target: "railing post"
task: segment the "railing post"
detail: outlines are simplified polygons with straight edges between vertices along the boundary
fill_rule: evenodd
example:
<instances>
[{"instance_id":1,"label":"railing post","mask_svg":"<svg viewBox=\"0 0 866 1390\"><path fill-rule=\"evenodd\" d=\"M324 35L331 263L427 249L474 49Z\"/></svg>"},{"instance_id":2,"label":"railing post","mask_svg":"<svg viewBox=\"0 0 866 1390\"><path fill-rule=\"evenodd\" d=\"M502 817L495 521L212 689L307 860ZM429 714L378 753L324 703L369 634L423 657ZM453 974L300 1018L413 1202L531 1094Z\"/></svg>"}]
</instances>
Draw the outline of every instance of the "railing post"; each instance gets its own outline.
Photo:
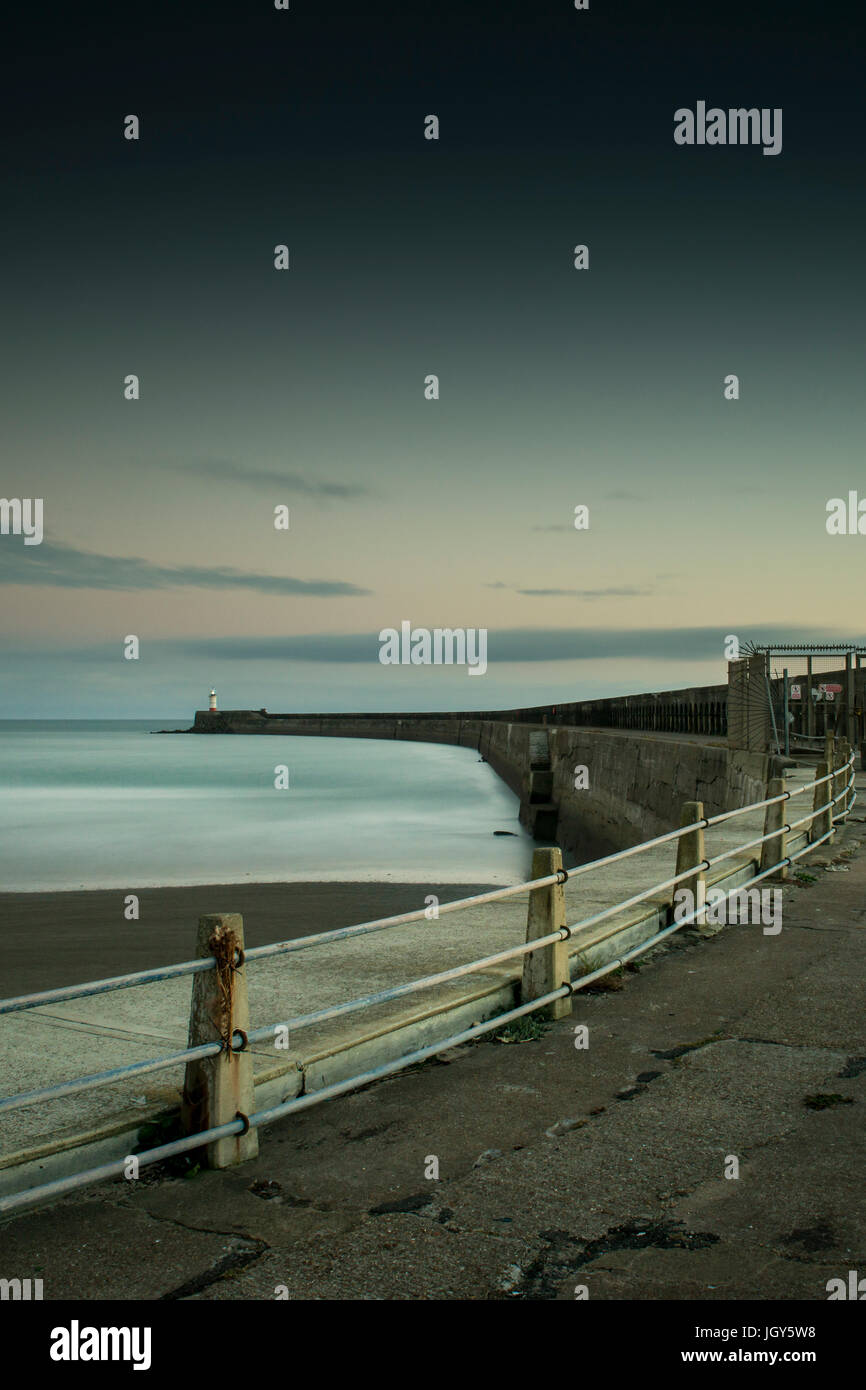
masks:
<instances>
[{"instance_id":1,"label":"railing post","mask_svg":"<svg viewBox=\"0 0 866 1390\"><path fill-rule=\"evenodd\" d=\"M214 956L217 969L196 974L193 979L188 1046L192 1047L223 1040L223 1051L213 1056L187 1063L181 1115L184 1132L190 1134L228 1123L240 1115L246 1117L255 1109L252 1057L245 1039L249 1029L249 1010L243 954L244 940L242 915L230 912L199 917L196 957ZM206 1146L207 1166L221 1169L258 1156L258 1135L255 1129L218 1140ZM232 1051L232 1037L239 1031L244 1034L244 1050Z\"/></svg>"},{"instance_id":2,"label":"railing post","mask_svg":"<svg viewBox=\"0 0 866 1390\"><path fill-rule=\"evenodd\" d=\"M765 808L764 836L777 832L772 840L765 840L762 847L760 867L762 873L787 857L787 838L786 819L787 801L780 801ZM768 781L767 792L768 799L781 795L786 791L785 778L773 778ZM785 880L788 876L788 865L784 864L771 878Z\"/></svg>"},{"instance_id":3,"label":"railing post","mask_svg":"<svg viewBox=\"0 0 866 1390\"><path fill-rule=\"evenodd\" d=\"M567 940L562 940L538 949L524 957L521 993L521 1003L527 1003L548 993L570 981ZM561 882L530 892L526 936L527 943L561 929L566 925L564 889ZM538 848L533 852L532 879L547 877L563 869L561 851L557 848ZM549 1018L556 1019L570 1015L572 1011L572 1000L569 994L546 1006L542 1012Z\"/></svg>"},{"instance_id":4,"label":"railing post","mask_svg":"<svg viewBox=\"0 0 866 1390\"><path fill-rule=\"evenodd\" d=\"M831 812L830 801L832 794L830 790L832 782L828 781L820 785L816 785L813 796L813 817L809 832L809 838L812 843L822 838L831 828ZM831 770L829 762L822 762L817 765L815 779L817 784L822 778L827 777Z\"/></svg>"},{"instance_id":5,"label":"railing post","mask_svg":"<svg viewBox=\"0 0 866 1390\"><path fill-rule=\"evenodd\" d=\"M705 860L704 827L700 826L679 838L675 874L678 875L703 864ZM698 910L692 925L706 926L705 902L706 898L706 871L702 868L696 874L674 885L673 894L684 889L691 891L694 905ZM683 804L680 824L681 828L704 819L704 802L690 801Z\"/></svg>"}]
</instances>

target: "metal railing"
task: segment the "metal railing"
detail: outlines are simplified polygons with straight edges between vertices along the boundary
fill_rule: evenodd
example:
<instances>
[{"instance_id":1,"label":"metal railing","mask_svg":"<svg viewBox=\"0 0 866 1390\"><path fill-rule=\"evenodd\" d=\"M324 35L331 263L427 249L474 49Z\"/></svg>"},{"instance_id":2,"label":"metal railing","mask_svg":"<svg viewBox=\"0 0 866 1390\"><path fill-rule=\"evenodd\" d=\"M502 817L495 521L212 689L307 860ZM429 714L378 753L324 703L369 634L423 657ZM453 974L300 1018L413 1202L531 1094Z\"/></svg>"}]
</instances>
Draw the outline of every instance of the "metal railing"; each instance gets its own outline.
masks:
<instances>
[{"instance_id":1,"label":"metal railing","mask_svg":"<svg viewBox=\"0 0 866 1390\"><path fill-rule=\"evenodd\" d=\"M665 844L804 795L849 774L842 790L816 805L802 818L729 848L579 921L506 950L383 990L249 1031L232 1031L231 1052L246 1051L252 1043L274 1036L277 1029L297 1029L379 1005L550 947L734 857L829 815L829 830L750 878L752 884L778 873L832 836L836 823L846 820L856 800L853 752L842 766L796 789L710 817L705 817L626 849L557 873L439 905L438 916L554 886ZM459 1032L348 1079L135 1155L141 1168L267 1124L390 1075L462 1043L491 1032L582 989L648 951L676 931L701 918L707 906L701 904L623 954L549 992ZM217 1055L228 1049L225 1041L210 1043L0 1099L0 1117L11 1110L35 1105ZM216 969L214 958L201 959L0 1001L0 1015L16 1013L52 1004L145 985ZM235 965L286 955L324 944L429 919L427 908L246 950ZM0 1199L0 1215L124 1173L128 1159L121 1159ZM727 899L742 890L738 887L723 896Z\"/></svg>"}]
</instances>

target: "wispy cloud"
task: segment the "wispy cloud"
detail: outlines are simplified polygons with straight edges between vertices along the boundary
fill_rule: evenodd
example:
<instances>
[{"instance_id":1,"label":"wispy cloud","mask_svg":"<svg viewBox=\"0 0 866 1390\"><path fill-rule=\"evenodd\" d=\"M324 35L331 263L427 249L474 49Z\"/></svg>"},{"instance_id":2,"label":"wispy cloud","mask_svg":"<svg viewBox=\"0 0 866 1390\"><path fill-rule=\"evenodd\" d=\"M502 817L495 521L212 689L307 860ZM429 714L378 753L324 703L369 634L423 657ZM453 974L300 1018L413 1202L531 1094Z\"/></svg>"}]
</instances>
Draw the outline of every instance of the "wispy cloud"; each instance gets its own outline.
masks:
<instances>
[{"instance_id":1,"label":"wispy cloud","mask_svg":"<svg viewBox=\"0 0 866 1390\"><path fill-rule=\"evenodd\" d=\"M631 658L685 661L723 660L726 636L735 631L743 644L748 641L767 642L819 640L828 636L825 631L780 624L748 627L734 623L726 626L673 629L631 629L613 630L597 628L551 629L489 629L488 647L491 662L547 662ZM378 663L378 631L358 634L313 634L278 637L235 637L175 639L158 644L165 650L188 656L230 661L287 660L333 663Z\"/></svg>"},{"instance_id":2,"label":"wispy cloud","mask_svg":"<svg viewBox=\"0 0 866 1390\"><path fill-rule=\"evenodd\" d=\"M111 556L79 550L66 544L44 542L39 546L27 547L5 543L0 548L0 584L35 585L65 588L121 591L165 589L179 587L214 589L245 589L270 594L321 597L362 595L371 592L348 582L329 580L308 580L244 571L225 566L204 567L190 566L158 566L140 558Z\"/></svg>"},{"instance_id":3,"label":"wispy cloud","mask_svg":"<svg viewBox=\"0 0 866 1390\"><path fill-rule=\"evenodd\" d=\"M630 587L609 587L601 589L575 589L559 588L525 589L519 588L515 590L519 595L533 597L572 597L590 600L618 597L638 597L649 596L653 591L649 589L641 589Z\"/></svg>"},{"instance_id":4,"label":"wispy cloud","mask_svg":"<svg viewBox=\"0 0 866 1390\"><path fill-rule=\"evenodd\" d=\"M181 463L167 462L156 465L178 473L190 473L232 483L238 486L250 486L271 491L279 490L324 499L346 500L374 495L373 490L362 484L336 482L286 469L248 468L229 460L194 460Z\"/></svg>"}]
</instances>

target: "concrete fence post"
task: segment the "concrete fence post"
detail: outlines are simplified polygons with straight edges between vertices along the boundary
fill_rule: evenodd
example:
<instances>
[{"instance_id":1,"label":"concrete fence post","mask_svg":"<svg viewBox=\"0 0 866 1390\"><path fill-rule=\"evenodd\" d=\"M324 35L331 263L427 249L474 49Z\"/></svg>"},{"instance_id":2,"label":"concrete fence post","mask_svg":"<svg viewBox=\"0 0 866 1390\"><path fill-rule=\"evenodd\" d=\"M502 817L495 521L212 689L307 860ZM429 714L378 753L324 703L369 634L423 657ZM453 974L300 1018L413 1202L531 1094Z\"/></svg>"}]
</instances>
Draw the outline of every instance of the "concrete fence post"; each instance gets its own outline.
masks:
<instances>
[{"instance_id":1,"label":"concrete fence post","mask_svg":"<svg viewBox=\"0 0 866 1390\"><path fill-rule=\"evenodd\" d=\"M787 856L787 837L786 820L788 801L781 801L766 807L763 835L769 835L778 832L773 839L764 841L761 854L760 871L764 872ZM771 798L782 795L786 791L785 778L771 778L767 786L767 797ZM770 878L784 880L788 878L788 865L784 865Z\"/></svg>"},{"instance_id":2,"label":"concrete fence post","mask_svg":"<svg viewBox=\"0 0 866 1390\"><path fill-rule=\"evenodd\" d=\"M217 969L196 974L193 978L188 1047L221 1041L225 1044L222 1053L187 1063L181 1113L184 1133L191 1134L228 1123L240 1115L247 1117L254 1111L254 1091L252 1057L245 1040L249 1030L249 1010L245 969L243 962L244 935L242 915L233 913L201 916L198 925L197 957L214 956ZM224 1168L258 1156L258 1135L255 1129L218 1140L206 1146L207 1164L210 1168ZM244 1036L244 1051L232 1050L232 1037L240 1031Z\"/></svg>"},{"instance_id":3,"label":"concrete fence post","mask_svg":"<svg viewBox=\"0 0 866 1390\"><path fill-rule=\"evenodd\" d=\"M521 993L521 1003L527 1003L548 993L570 981L567 939L540 948L524 957ZM564 885L557 883L530 893L527 921L526 943L566 927ZM533 854L531 878L536 879L546 877L563 869L561 851L557 848L537 848ZM572 997L567 995L546 1006L542 1013L551 1020L571 1015L572 1010Z\"/></svg>"},{"instance_id":4,"label":"concrete fence post","mask_svg":"<svg viewBox=\"0 0 866 1390\"><path fill-rule=\"evenodd\" d=\"M830 802L832 794L831 789L833 783L829 781L815 787L813 797L813 817L810 829L809 838L813 843L824 836L832 827ZM830 774L831 768L829 762L820 762L816 768L816 782Z\"/></svg>"},{"instance_id":5,"label":"concrete fence post","mask_svg":"<svg viewBox=\"0 0 866 1390\"><path fill-rule=\"evenodd\" d=\"M704 826L700 826L679 838L675 874L678 875L703 864L705 860ZM692 925L706 926L706 871L702 867L699 872L674 885L672 901L678 891L686 889L693 894L693 906L698 909ZM690 801L683 804L680 825L680 829L704 819L704 802Z\"/></svg>"}]
</instances>

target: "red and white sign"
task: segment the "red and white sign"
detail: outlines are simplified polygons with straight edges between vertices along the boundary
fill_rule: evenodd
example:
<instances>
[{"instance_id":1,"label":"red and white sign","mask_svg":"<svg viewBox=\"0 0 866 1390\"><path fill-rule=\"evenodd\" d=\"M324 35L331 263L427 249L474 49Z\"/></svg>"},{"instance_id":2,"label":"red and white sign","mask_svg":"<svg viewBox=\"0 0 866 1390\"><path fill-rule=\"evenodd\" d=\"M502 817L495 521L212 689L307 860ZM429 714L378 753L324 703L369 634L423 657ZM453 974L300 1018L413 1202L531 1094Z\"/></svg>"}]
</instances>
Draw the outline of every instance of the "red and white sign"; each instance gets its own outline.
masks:
<instances>
[{"instance_id":1,"label":"red and white sign","mask_svg":"<svg viewBox=\"0 0 866 1390\"><path fill-rule=\"evenodd\" d=\"M835 683L826 683L819 685L819 688L823 693L828 694L841 693L843 685Z\"/></svg>"},{"instance_id":2,"label":"red and white sign","mask_svg":"<svg viewBox=\"0 0 866 1390\"><path fill-rule=\"evenodd\" d=\"M793 684L790 688L790 698L793 700L801 700L801 688L799 684Z\"/></svg>"}]
</instances>

